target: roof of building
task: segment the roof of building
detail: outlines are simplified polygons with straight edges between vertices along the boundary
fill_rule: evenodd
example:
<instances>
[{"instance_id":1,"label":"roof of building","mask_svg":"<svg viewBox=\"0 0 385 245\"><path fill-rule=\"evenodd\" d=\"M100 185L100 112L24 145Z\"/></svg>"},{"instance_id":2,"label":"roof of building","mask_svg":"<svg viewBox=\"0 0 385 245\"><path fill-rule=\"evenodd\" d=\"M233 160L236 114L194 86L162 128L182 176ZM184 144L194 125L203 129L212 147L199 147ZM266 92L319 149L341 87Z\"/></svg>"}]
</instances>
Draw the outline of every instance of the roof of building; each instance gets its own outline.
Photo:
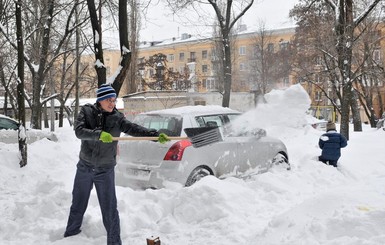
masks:
<instances>
[{"instance_id":1,"label":"roof of building","mask_svg":"<svg viewBox=\"0 0 385 245\"><path fill-rule=\"evenodd\" d=\"M203 42L205 41L210 42L213 38L212 34L196 36L187 33L183 33L180 37L175 37L167 39L155 41L141 41L139 48L141 49L145 49L158 48L164 46L179 44L185 44L191 42ZM237 38L247 37L251 35L256 35L260 31L256 26L252 29L248 29L245 27L240 29L237 34ZM294 33L296 27L287 27L276 29L266 29L265 31L275 34Z\"/></svg>"}]
</instances>

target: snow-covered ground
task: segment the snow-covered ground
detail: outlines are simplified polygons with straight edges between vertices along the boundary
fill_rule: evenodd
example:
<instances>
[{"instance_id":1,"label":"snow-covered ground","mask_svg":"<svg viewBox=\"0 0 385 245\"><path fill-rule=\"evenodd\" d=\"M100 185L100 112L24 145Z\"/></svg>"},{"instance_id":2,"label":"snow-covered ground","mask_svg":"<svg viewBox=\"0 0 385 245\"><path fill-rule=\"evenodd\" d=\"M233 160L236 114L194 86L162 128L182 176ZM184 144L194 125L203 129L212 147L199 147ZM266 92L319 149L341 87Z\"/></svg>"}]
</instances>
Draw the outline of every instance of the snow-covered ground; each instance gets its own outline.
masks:
<instances>
[{"instance_id":1,"label":"snow-covered ground","mask_svg":"<svg viewBox=\"0 0 385 245\"><path fill-rule=\"evenodd\" d=\"M267 173L250 176L245 179L229 178L222 181L209 176L187 189L177 185L170 185L166 189L140 191L117 186L118 205L120 213L123 244L146 245L146 237L159 236L163 245L244 245L249 244L272 245L317 245L321 244L350 245L385 245L385 131L373 129L364 124L363 132L351 132L347 148L343 149L339 169L325 165L315 160L320 153L317 143L321 132L306 124L304 111L309 105L309 100L302 88L298 85L284 91L274 91L267 96L268 104L246 113L243 127L260 126L266 129L268 134L279 138L285 142L288 148L292 170L273 169ZM98 245L107 243L96 194L93 190L80 235L68 238L62 237L66 225L71 199L72 186L80 143L69 126L58 129L58 142L42 140L28 146L28 165L21 169L18 165L18 146L14 144L0 144L1 169L0 174L0 244L57 245Z\"/></svg>"}]
</instances>

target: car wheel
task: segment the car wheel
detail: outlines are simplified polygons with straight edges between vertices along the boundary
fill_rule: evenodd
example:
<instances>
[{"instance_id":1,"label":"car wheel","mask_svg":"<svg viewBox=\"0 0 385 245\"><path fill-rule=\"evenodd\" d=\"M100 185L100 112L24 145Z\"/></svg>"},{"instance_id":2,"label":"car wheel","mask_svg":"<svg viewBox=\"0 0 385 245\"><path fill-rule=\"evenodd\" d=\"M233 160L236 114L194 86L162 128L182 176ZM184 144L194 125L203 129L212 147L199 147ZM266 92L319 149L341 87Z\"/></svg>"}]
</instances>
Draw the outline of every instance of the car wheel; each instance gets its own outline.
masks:
<instances>
[{"instance_id":1,"label":"car wheel","mask_svg":"<svg viewBox=\"0 0 385 245\"><path fill-rule=\"evenodd\" d=\"M187 180L185 186L187 187L192 185L201 179L206 176L211 175L210 171L207 169L203 167L197 167L192 171Z\"/></svg>"},{"instance_id":2,"label":"car wheel","mask_svg":"<svg viewBox=\"0 0 385 245\"><path fill-rule=\"evenodd\" d=\"M290 163L288 161L287 157L282 153L278 153L273 159L272 161L273 165L274 166L278 166L276 165L284 167L288 170L292 169L291 168Z\"/></svg>"}]
</instances>

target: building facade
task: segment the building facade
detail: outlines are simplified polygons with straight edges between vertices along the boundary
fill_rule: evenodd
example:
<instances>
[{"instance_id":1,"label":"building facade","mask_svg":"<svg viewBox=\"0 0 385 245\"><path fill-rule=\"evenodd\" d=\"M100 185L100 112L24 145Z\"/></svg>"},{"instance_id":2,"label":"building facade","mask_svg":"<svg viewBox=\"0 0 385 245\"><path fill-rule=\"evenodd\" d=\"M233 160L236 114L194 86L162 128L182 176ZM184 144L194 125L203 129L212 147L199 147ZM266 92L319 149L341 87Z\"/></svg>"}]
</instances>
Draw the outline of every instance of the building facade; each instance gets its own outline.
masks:
<instances>
[{"instance_id":1,"label":"building facade","mask_svg":"<svg viewBox=\"0 0 385 245\"><path fill-rule=\"evenodd\" d=\"M333 121L338 120L338 114L330 98L334 98L337 105L337 101L327 77L316 75L323 69L316 59L309 64L313 69L312 74L305 79L299 78L291 62L291 50L296 28L288 28L273 30L247 30L244 25L234 36L232 54L232 93L239 92L253 93L254 95L267 93L272 89L278 89L285 88L295 83L301 83L310 96L312 102L311 107L314 116ZM142 42L139 47L138 59L131 62L136 62L137 71L135 77L130 79L136 81L136 92L142 92L154 90L158 91L166 90L161 84L171 77L164 72L184 74L183 81L189 81L188 85L181 86L178 79L171 80L172 86L167 90L179 91L186 91L194 93L221 93L221 57L218 50L218 40L212 37L195 37L185 33L178 37L162 41ZM120 50L106 50L104 54L108 77L112 76L118 67L120 56ZM383 110L385 91L383 83L373 101L373 106L379 115ZM86 59L82 59L82 64L93 68L94 62L94 57L90 56ZM378 50L374 52L378 61L382 60L384 50L380 44ZM164 55L161 62L155 60L155 65L146 65L150 59L156 57L160 54ZM123 87L121 92L122 96L129 94ZM362 109L363 122L367 121L366 115ZM91 98L95 95L90 93ZM376 99L379 94L381 98Z\"/></svg>"}]
</instances>

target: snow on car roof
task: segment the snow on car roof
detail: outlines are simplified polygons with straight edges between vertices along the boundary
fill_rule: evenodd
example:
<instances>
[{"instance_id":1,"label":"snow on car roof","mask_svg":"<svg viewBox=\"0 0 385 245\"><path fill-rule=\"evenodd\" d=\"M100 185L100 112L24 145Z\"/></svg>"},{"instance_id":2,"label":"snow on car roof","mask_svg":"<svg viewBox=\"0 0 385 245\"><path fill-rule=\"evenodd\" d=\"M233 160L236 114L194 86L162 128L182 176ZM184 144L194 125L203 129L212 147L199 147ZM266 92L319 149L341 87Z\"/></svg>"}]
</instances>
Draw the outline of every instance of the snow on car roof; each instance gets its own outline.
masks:
<instances>
[{"instance_id":1,"label":"snow on car roof","mask_svg":"<svg viewBox=\"0 0 385 245\"><path fill-rule=\"evenodd\" d=\"M174 108L165 109L146 112L142 114L165 114L182 115L187 114L198 115L205 114L210 113L208 114L225 113L239 113L241 112L231 109L216 105L208 105L204 106L202 105L199 105L195 106L186 106Z\"/></svg>"},{"instance_id":2,"label":"snow on car roof","mask_svg":"<svg viewBox=\"0 0 385 245\"><path fill-rule=\"evenodd\" d=\"M18 121L12 118L7 116L6 116L2 114L0 114L0 118L6 118L13 121L17 122Z\"/></svg>"}]
</instances>

